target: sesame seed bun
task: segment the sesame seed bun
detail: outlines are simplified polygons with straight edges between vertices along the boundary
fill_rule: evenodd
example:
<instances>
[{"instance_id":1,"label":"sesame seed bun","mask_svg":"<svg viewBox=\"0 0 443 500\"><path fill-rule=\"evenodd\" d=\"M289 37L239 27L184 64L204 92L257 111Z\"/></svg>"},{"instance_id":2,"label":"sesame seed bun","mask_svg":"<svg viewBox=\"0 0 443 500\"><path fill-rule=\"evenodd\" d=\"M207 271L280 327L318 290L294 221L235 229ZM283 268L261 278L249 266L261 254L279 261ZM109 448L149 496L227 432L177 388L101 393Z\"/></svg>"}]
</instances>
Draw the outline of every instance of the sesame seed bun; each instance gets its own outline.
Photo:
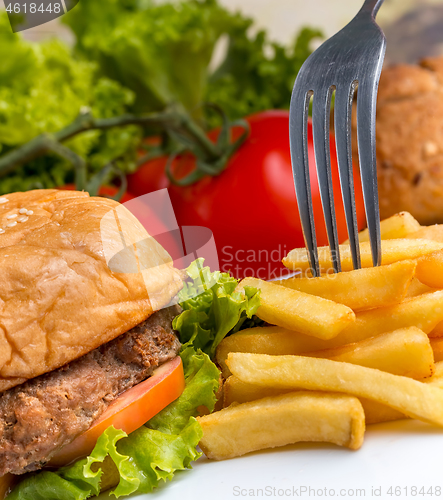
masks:
<instances>
[{"instance_id":1,"label":"sesame seed bun","mask_svg":"<svg viewBox=\"0 0 443 500\"><path fill-rule=\"evenodd\" d=\"M133 215L123 205L105 198L91 197L83 192L51 190L36 190L22 193L11 193L0 198L0 391L4 391L29 379L53 370L85 354L129 330L169 303L182 286L179 272L173 266L170 256L146 231Z\"/></svg>"}]
</instances>

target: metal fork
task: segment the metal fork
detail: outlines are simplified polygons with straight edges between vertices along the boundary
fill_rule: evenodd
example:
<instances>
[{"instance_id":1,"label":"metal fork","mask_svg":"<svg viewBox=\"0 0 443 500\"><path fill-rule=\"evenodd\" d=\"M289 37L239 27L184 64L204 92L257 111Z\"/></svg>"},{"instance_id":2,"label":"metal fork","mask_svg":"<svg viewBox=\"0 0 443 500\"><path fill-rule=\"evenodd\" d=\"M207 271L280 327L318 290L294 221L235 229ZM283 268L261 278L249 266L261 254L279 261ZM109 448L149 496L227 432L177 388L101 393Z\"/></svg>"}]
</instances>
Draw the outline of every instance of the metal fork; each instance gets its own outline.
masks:
<instances>
[{"instance_id":1,"label":"metal fork","mask_svg":"<svg viewBox=\"0 0 443 500\"><path fill-rule=\"evenodd\" d=\"M329 130L331 96L335 89L334 119L337 155L339 174L354 269L361 268L354 190L351 145L351 116L353 96L357 86L357 132L361 181L372 255L374 265L381 265L381 243L375 149L375 118L377 89L386 47L385 36L375 21L376 13L384 0L365 0L361 9L351 22L335 35L320 46L304 63L297 77L292 94L290 108L290 139L292 166L299 211L312 274L320 276L310 184L307 139L307 124L310 99L313 95L312 112L313 134L316 165L322 203L334 272L340 272L341 268L330 163Z\"/></svg>"}]
</instances>

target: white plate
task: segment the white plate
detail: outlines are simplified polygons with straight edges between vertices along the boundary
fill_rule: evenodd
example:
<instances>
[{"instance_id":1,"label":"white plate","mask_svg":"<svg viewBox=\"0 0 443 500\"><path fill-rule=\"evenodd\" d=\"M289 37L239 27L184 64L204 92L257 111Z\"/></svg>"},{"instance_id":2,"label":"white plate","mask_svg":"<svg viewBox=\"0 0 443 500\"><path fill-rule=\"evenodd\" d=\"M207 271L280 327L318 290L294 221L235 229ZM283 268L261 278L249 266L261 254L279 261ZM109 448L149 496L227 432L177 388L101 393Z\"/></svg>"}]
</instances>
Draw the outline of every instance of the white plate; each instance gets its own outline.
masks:
<instances>
[{"instance_id":1,"label":"white plate","mask_svg":"<svg viewBox=\"0 0 443 500\"><path fill-rule=\"evenodd\" d=\"M174 479L148 495L133 495L130 500L196 500L205 499L216 500L268 498L354 498L409 499L435 500L443 496L443 430L418 421L404 420L369 426L366 432L364 444L360 450L354 451L327 444L299 444L252 454L235 459L220 462L210 461L203 457L194 464L193 470L177 473ZM106 499L108 495L102 495L99 499Z\"/></svg>"}]
</instances>

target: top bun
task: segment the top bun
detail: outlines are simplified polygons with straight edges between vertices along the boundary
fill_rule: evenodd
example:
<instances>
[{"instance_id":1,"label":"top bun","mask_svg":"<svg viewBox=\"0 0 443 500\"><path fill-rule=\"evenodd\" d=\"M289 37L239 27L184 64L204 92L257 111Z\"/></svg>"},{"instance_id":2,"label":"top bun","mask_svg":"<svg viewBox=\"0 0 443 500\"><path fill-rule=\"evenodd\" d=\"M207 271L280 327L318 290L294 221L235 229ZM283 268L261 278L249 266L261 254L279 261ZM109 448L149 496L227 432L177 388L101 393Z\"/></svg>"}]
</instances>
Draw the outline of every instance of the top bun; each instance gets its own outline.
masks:
<instances>
[{"instance_id":1,"label":"top bun","mask_svg":"<svg viewBox=\"0 0 443 500\"><path fill-rule=\"evenodd\" d=\"M0 392L39 375L51 371L83 355L129 330L169 303L182 286L179 270L174 269L170 256L146 231L138 221L123 205L105 198L91 197L85 192L49 190L37 190L21 193L14 193L0 197Z\"/></svg>"}]
</instances>

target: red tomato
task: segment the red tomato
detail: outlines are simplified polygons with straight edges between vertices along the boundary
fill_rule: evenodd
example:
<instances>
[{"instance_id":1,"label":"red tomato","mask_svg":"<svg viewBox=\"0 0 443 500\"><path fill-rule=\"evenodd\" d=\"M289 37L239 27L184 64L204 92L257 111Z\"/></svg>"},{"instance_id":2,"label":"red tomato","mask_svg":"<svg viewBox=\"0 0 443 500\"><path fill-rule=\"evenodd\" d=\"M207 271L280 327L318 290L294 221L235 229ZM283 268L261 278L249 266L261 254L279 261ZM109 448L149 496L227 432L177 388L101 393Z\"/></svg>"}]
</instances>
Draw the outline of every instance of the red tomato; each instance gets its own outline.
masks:
<instances>
[{"instance_id":1,"label":"red tomato","mask_svg":"<svg viewBox=\"0 0 443 500\"><path fill-rule=\"evenodd\" d=\"M195 184L187 187L169 186L169 191L179 226L204 226L212 230L218 251L221 271L232 271L237 278L253 275L263 279L277 278L283 270L281 260L292 248L305 246L296 201L289 147L289 113L285 111L266 111L247 118L251 128L250 136L232 157L227 168L221 175L213 177L207 176ZM308 149L312 187L312 194L318 246L328 244L315 168L311 123L309 123L309 140ZM340 189L335 149L335 139L331 136L331 161L339 239L343 241L348 237ZM177 159L172 167L176 176L181 177L194 168L195 160L189 155ZM356 204L359 229L365 226L363 200L360 183L356 182ZM131 183L133 194L142 194L144 187L139 172L138 182ZM143 167L143 175L147 175L150 164ZM211 132L210 137L215 138L218 132ZM233 135L238 136L242 130L236 130Z\"/></svg>"},{"instance_id":2,"label":"red tomato","mask_svg":"<svg viewBox=\"0 0 443 500\"><path fill-rule=\"evenodd\" d=\"M165 165L166 161L164 157L158 157L144 164L138 169L136 173L128 175L128 190L137 194L143 194L166 188L169 186L169 181L165 174Z\"/></svg>"},{"instance_id":3,"label":"red tomato","mask_svg":"<svg viewBox=\"0 0 443 500\"><path fill-rule=\"evenodd\" d=\"M117 429L121 429L128 434L139 428L181 395L185 387L183 368L181 358L178 356L155 370L150 378L126 391L117 398L90 428L65 447L49 462L49 466L60 467L90 454L100 436L108 427L113 426Z\"/></svg>"},{"instance_id":4,"label":"red tomato","mask_svg":"<svg viewBox=\"0 0 443 500\"><path fill-rule=\"evenodd\" d=\"M18 481L18 476L8 473L1 477L0 478L0 499L4 499L12 490L12 489Z\"/></svg>"},{"instance_id":5,"label":"red tomato","mask_svg":"<svg viewBox=\"0 0 443 500\"><path fill-rule=\"evenodd\" d=\"M136 173L127 176L128 184L128 190L138 195L140 195L169 187L169 181L165 174L165 157L158 157L145 163L139 167ZM142 142L147 146L155 147L159 146L161 142L159 137L148 137ZM146 155L148 151L140 150L138 157L139 159Z\"/></svg>"}]
</instances>

